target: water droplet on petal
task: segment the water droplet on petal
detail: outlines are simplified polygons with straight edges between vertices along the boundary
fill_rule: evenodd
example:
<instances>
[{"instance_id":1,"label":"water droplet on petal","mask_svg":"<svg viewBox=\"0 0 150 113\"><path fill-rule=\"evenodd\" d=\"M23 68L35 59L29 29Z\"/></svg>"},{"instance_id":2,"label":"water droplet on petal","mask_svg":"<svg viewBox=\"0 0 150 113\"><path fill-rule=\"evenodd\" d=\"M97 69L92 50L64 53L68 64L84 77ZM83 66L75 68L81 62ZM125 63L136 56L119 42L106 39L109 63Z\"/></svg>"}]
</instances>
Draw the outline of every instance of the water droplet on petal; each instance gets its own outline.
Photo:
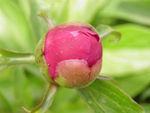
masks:
<instances>
[{"instance_id":1,"label":"water droplet on petal","mask_svg":"<svg viewBox=\"0 0 150 113\"><path fill-rule=\"evenodd\" d=\"M60 53L63 54L63 51L61 49Z\"/></svg>"},{"instance_id":2,"label":"water droplet on petal","mask_svg":"<svg viewBox=\"0 0 150 113\"><path fill-rule=\"evenodd\" d=\"M70 32L73 36L74 37L75 37L79 34L78 31L72 31L74 32Z\"/></svg>"}]
</instances>

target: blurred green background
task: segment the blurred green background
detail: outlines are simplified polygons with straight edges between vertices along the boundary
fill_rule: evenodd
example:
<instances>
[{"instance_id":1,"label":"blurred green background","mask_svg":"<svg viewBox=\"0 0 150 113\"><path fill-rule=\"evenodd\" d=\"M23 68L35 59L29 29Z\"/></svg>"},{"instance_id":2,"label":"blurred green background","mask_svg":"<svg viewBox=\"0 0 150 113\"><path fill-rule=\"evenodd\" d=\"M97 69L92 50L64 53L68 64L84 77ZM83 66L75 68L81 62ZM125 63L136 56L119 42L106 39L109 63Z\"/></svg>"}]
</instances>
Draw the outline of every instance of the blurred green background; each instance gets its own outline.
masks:
<instances>
[{"instance_id":1,"label":"blurred green background","mask_svg":"<svg viewBox=\"0 0 150 113\"><path fill-rule=\"evenodd\" d=\"M140 104L143 106L146 111L146 113L150 113L150 0L0 0L0 48L4 48L11 49L23 52L34 52L37 43L42 36L48 29L43 19L37 16L41 10L45 10L50 17L53 21L55 25L60 24L64 22L75 21L79 21L91 24L96 27L100 24L105 24L111 26L122 34L122 38L118 43L113 43L108 40L103 41L103 65L101 75L111 76L118 81L117 83L119 87L120 87L131 96ZM46 85L46 81L40 73L35 65L24 65L11 68L0 72L0 113L24 113L21 107L24 106L29 109L33 108L39 102L44 90ZM59 88L56 98L53 104L48 113L91 113L87 106L78 94L74 89ZM111 36L110 38L115 38Z\"/></svg>"}]
</instances>

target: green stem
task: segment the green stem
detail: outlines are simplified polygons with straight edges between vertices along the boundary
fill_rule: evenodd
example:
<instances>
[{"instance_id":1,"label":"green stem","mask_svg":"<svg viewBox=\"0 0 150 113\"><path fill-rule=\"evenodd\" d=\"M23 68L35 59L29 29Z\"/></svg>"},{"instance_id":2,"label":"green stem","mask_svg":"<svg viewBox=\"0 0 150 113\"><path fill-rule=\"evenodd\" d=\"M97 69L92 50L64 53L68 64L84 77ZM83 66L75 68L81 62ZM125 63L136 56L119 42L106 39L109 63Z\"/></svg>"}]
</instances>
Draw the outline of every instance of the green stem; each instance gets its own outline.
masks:
<instances>
[{"instance_id":1,"label":"green stem","mask_svg":"<svg viewBox=\"0 0 150 113\"><path fill-rule=\"evenodd\" d=\"M34 64L35 62L35 57L32 55L26 55L28 56L18 57L0 57L0 66L8 66L6 67L10 66L22 64Z\"/></svg>"},{"instance_id":2,"label":"green stem","mask_svg":"<svg viewBox=\"0 0 150 113\"><path fill-rule=\"evenodd\" d=\"M31 110L29 110L24 107L22 107L25 112L28 113L46 113L52 104L56 93L57 91L58 86L54 85L55 84L50 84L48 88L47 87L38 105L36 106Z\"/></svg>"},{"instance_id":3,"label":"green stem","mask_svg":"<svg viewBox=\"0 0 150 113\"><path fill-rule=\"evenodd\" d=\"M57 86L52 84L48 91L47 95L43 103L38 111L38 113L46 113L52 104L56 93L57 91L58 86L57 88Z\"/></svg>"},{"instance_id":4,"label":"green stem","mask_svg":"<svg viewBox=\"0 0 150 113\"><path fill-rule=\"evenodd\" d=\"M9 58L8 57L4 63L10 65L24 64L34 64L35 62L35 57L32 55L28 55L30 56L23 57Z\"/></svg>"}]
</instances>

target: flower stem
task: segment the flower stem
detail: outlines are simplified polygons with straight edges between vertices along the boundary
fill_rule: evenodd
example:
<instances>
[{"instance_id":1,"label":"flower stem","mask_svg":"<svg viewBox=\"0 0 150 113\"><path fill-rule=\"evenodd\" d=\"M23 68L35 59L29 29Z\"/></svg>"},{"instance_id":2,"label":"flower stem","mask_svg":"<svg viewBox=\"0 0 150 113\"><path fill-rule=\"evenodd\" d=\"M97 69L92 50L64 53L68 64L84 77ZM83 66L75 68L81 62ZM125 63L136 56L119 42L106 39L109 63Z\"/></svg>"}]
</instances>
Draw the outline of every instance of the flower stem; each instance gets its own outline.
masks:
<instances>
[{"instance_id":1,"label":"flower stem","mask_svg":"<svg viewBox=\"0 0 150 113\"><path fill-rule=\"evenodd\" d=\"M22 64L34 64L35 62L35 57L32 55L27 55L29 56L17 57L0 57L0 71L2 67L2 70L4 66L4 69L8 67L9 67Z\"/></svg>"},{"instance_id":2,"label":"flower stem","mask_svg":"<svg viewBox=\"0 0 150 113\"><path fill-rule=\"evenodd\" d=\"M38 111L38 113L46 113L52 104L53 101L58 88L59 87L55 85L53 84L52 84L48 91L47 95L43 103Z\"/></svg>"},{"instance_id":3,"label":"flower stem","mask_svg":"<svg viewBox=\"0 0 150 113\"><path fill-rule=\"evenodd\" d=\"M8 65L12 65L23 64L34 64L35 63L35 59L33 55L29 55L29 56L24 57L20 57L12 58L14 57L10 58L7 58L4 63Z\"/></svg>"},{"instance_id":4,"label":"flower stem","mask_svg":"<svg viewBox=\"0 0 150 113\"><path fill-rule=\"evenodd\" d=\"M1 56L0 54L0 71L1 71L10 67L23 64L34 64L35 63L35 59L33 55L30 54L30 55L21 56L17 57L19 56L15 57L9 57Z\"/></svg>"},{"instance_id":5,"label":"flower stem","mask_svg":"<svg viewBox=\"0 0 150 113\"><path fill-rule=\"evenodd\" d=\"M56 93L57 91L58 86L54 85L55 84L50 84L48 88L47 87L38 105L36 106L31 110L29 110L24 107L22 107L26 113L46 113L52 104L53 101Z\"/></svg>"}]
</instances>

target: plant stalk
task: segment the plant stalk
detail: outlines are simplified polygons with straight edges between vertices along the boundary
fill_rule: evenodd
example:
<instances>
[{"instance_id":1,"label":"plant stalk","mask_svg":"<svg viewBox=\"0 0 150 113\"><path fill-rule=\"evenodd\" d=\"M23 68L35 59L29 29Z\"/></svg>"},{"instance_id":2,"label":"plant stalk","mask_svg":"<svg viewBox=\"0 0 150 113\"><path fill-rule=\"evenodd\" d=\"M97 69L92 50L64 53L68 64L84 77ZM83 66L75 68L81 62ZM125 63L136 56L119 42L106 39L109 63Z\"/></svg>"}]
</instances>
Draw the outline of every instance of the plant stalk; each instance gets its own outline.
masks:
<instances>
[{"instance_id":1,"label":"plant stalk","mask_svg":"<svg viewBox=\"0 0 150 113\"><path fill-rule=\"evenodd\" d=\"M32 55L24 57L11 58L8 58L6 62L4 63L10 65L24 64L34 64L35 62L35 57Z\"/></svg>"},{"instance_id":2,"label":"plant stalk","mask_svg":"<svg viewBox=\"0 0 150 113\"><path fill-rule=\"evenodd\" d=\"M50 85L52 86L50 86L47 94L44 100L42 106L41 104L39 111L38 109L38 113L46 113L52 104L54 100L54 98L58 88L59 87L53 84Z\"/></svg>"},{"instance_id":3,"label":"plant stalk","mask_svg":"<svg viewBox=\"0 0 150 113\"><path fill-rule=\"evenodd\" d=\"M19 57L1 57L0 60L0 66L5 65L9 66L23 64L34 64L35 62L35 57L32 55L27 55L29 56Z\"/></svg>"},{"instance_id":4,"label":"plant stalk","mask_svg":"<svg viewBox=\"0 0 150 113\"><path fill-rule=\"evenodd\" d=\"M45 91L38 105L36 106L31 110L29 110L24 107L22 107L26 113L46 113L49 109L52 104L56 93L58 88L59 87L53 84L50 84L49 86Z\"/></svg>"}]
</instances>

